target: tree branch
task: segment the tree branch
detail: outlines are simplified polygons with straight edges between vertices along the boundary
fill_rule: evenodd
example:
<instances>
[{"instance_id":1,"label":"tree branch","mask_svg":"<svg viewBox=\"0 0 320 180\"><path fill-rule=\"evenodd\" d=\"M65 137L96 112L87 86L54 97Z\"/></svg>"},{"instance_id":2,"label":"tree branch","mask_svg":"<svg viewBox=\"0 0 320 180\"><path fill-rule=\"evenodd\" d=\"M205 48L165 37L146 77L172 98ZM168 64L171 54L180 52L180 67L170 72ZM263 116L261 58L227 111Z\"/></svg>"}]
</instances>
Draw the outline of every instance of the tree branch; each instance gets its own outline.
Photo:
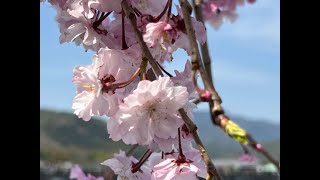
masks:
<instances>
[{"instance_id":1,"label":"tree branch","mask_svg":"<svg viewBox=\"0 0 320 180\"><path fill-rule=\"evenodd\" d=\"M193 75L199 70L205 86L210 92L212 94L212 98L217 101L221 102L221 100L219 96L216 92L209 78L208 77L207 72L204 70L200 54L199 52L195 34L190 15L192 11L192 7L191 6L188 2L187 0L179 0L181 7L182 12L183 14L184 22L191 48L191 53L192 71ZM189 130L192 134L196 142L206 164L208 169L207 168L208 173L207 180L211 180L215 175L216 179L221 180L222 178L219 173L218 173L211 160L207 154L199 137L197 133L196 132L196 127L186 114L184 110L179 110L179 111Z\"/></svg>"},{"instance_id":2,"label":"tree branch","mask_svg":"<svg viewBox=\"0 0 320 180\"><path fill-rule=\"evenodd\" d=\"M141 49L143 54L148 60L152 67L154 71L157 76L163 76L163 74L159 67L158 66L156 61L153 57L146 44L143 39L142 33L139 30L137 26L137 22L136 17L131 8L128 4L126 0L122 0L122 2L121 4L126 15L130 22L132 26L136 36Z\"/></svg>"},{"instance_id":3,"label":"tree branch","mask_svg":"<svg viewBox=\"0 0 320 180\"><path fill-rule=\"evenodd\" d=\"M213 78L211 66L211 61L210 54L208 49L208 45L207 41L202 45L201 46L201 50L202 58L204 65L206 71L212 84L214 84L213 82ZM193 8L194 6L196 20L202 22L205 27L205 23L203 19L201 3L202 3L202 0L192 0L192 2ZM207 36L207 34L204 35ZM207 37L206 38L207 40Z\"/></svg>"},{"instance_id":4,"label":"tree branch","mask_svg":"<svg viewBox=\"0 0 320 180\"><path fill-rule=\"evenodd\" d=\"M279 172L280 172L280 169L279 162L272 157L264 148L262 148L258 151L262 154L271 162L277 167ZM250 134L245 135L247 136L247 138L253 146L256 146L258 144L253 138ZM256 151L256 147L252 147L255 149Z\"/></svg>"},{"instance_id":5,"label":"tree branch","mask_svg":"<svg viewBox=\"0 0 320 180\"><path fill-rule=\"evenodd\" d=\"M192 9L189 8L193 8L192 7L187 0L179 0L180 2L181 7L183 15L185 25L190 44L191 50L191 55L192 69L195 70L199 70L200 73L203 80L204 86L209 90L212 95L212 97L213 101L217 101L221 103L222 102L220 97L214 87L208 75L204 68L199 51L193 26L192 25L190 13Z\"/></svg>"},{"instance_id":6,"label":"tree branch","mask_svg":"<svg viewBox=\"0 0 320 180\"><path fill-rule=\"evenodd\" d=\"M201 52L205 69L208 75L211 82L211 85L214 87L213 79L213 75L211 72L211 61L207 42L202 45L201 46ZM211 117L211 121L215 124L215 118L220 114L224 114L223 109L221 106L222 101L214 102L209 103ZM196 19L201 22L202 22L205 27L205 24L203 20L202 10L201 6L202 0L192 0L192 4L194 8L195 12ZM280 171L279 162L274 159L266 150L262 149L262 150L258 151L263 155L278 168L279 172ZM257 143L250 134L247 133L246 138L253 144L257 144ZM216 92L212 95L214 96L219 93ZM224 126L223 128L219 122L220 128L224 129ZM210 83L205 83L206 87L206 84L209 85ZM216 104L216 107L213 107L214 104ZM211 89L215 91L215 88ZM219 98L216 98L221 100L220 96ZM205 79L202 80L205 81Z\"/></svg>"},{"instance_id":7,"label":"tree branch","mask_svg":"<svg viewBox=\"0 0 320 180\"><path fill-rule=\"evenodd\" d=\"M222 180L221 176L219 175L214 166L202 143L196 130L197 129L195 125L190 119L187 115L184 109L179 109L179 113L180 113L189 130L192 134L206 164L208 169L208 175L207 179L212 179L214 174L216 176L218 180ZM156 62L152 56L147 46L143 40L142 33L138 30L136 22L136 18L131 9L125 0L123 1L122 2L122 6L126 14L130 21L136 35L138 39L138 42L140 46L144 56L147 58L153 69L155 74L159 76L159 75L163 76L163 74Z\"/></svg>"},{"instance_id":8,"label":"tree branch","mask_svg":"<svg viewBox=\"0 0 320 180\"><path fill-rule=\"evenodd\" d=\"M221 176L216 169L211 159L207 153L203 144L197 132L197 127L193 122L188 116L184 109L179 109L179 112L186 125L188 129L192 135L196 143L204 161L207 167L207 170L208 174L206 179L208 180L212 180L214 176L215 176L217 180L222 180L222 178Z\"/></svg>"},{"instance_id":9,"label":"tree branch","mask_svg":"<svg viewBox=\"0 0 320 180\"><path fill-rule=\"evenodd\" d=\"M126 153L126 156L131 156L132 154L139 145L137 144L133 145Z\"/></svg>"}]
</instances>

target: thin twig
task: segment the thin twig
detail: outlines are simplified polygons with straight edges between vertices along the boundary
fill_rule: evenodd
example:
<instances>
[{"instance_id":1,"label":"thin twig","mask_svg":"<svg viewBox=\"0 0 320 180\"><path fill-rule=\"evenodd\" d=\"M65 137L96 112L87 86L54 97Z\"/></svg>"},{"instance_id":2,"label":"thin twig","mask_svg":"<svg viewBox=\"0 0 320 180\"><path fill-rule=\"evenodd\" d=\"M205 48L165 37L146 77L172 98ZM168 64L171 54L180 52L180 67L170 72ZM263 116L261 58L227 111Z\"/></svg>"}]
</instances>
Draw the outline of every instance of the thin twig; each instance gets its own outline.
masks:
<instances>
[{"instance_id":1,"label":"thin twig","mask_svg":"<svg viewBox=\"0 0 320 180\"><path fill-rule=\"evenodd\" d=\"M202 102L201 99L197 98L199 99L195 99L191 101L193 102L191 103L198 104Z\"/></svg>"},{"instance_id":2,"label":"thin twig","mask_svg":"<svg viewBox=\"0 0 320 180\"><path fill-rule=\"evenodd\" d=\"M126 0L123 0L122 3L121 2L124 11L132 26L136 36L141 49L143 54L148 60L152 67L154 71L157 76L163 76L163 74L159 67L158 66L155 59L153 57L146 44L143 39L142 33L139 30L137 26L137 22L136 17L131 8L128 4Z\"/></svg>"},{"instance_id":3,"label":"thin twig","mask_svg":"<svg viewBox=\"0 0 320 180\"><path fill-rule=\"evenodd\" d=\"M199 70L200 73L203 80L203 81L205 88L209 90L212 95L212 97L213 101L217 101L221 103L222 102L220 97L215 89L212 84L204 68L199 51L194 29L192 25L192 23L190 13L192 11L192 7L187 0L179 0L180 2L181 7L184 19L184 21L190 44L191 50L191 56L192 68L195 69Z\"/></svg>"},{"instance_id":4,"label":"thin twig","mask_svg":"<svg viewBox=\"0 0 320 180\"><path fill-rule=\"evenodd\" d=\"M125 28L124 19L125 15L123 9L122 10L122 49L128 49L128 48L125 37Z\"/></svg>"},{"instance_id":5,"label":"thin twig","mask_svg":"<svg viewBox=\"0 0 320 180\"><path fill-rule=\"evenodd\" d=\"M133 155L132 154L139 145L137 144L133 145L126 153L126 157L127 156Z\"/></svg>"},{"instance_id":6,"label":"thin twig","mask_svg":"<svg viewBox=\"0 0 320 180\"><path fill-rule=\"evenodd\" d=\"M271 162L277 167L279 172L280 172L280 169L279 162L272 157L264 148L262 148L258 151L262 154ZM251 144L256 145L257 143L253 137L249 134L246 135L248 140L249 140ZM255 146L254 149L256 149Z\"/></svg>"},{"instance_id":7,"label":"thin twig","mask_svg":"<svg viewBox=\"0 0 320 180\"><path fill-rule=\"evenodd\" d=\"M222 178L216 169L211 159L207 153L203 144L197 132L197 127L193 122L188 116L184 109L179 109L179 112L186 125L193 137L196 143L204 161L207 167L208 175L206 179L208 180L212 180L214 176L215 176L217 180L222 180Z\"/></svg>"},{"instance_id":8,"label":"thin twig","mask_svg":"<svg viewBox=\"0 0 320 180\"><path fill-rule=\"evenodd\" d=\"M199 70L205 86L210 88L212 94L214 94L215 92L212 85L210 80L208 78L206 72L203 68L201 57L199 52L195 34L190 15L192 11L192 7L191 6L188 2L187 0L179 0L181 7L184 19L184 23L186 28L187 33L191 49L192 73L196 73L195 69ZM208 175L206 179L208 180L212 180L214 176L218 180L222 180L222 178L216 169L210 158L207 153L199 137L197 132L197 128L187 115L185 111L183 109L179 109L179 114L180 112L181 116L189 130L192 134L195 141L198 147L207 166L207 171ZM215 100L221 101L220 98L219 98ZM215 97L219 97L217 93Z\"/></svg>"},{"instance_id":9,"label":"thin twig","mask_svg":"<svg viewBox=\"0 0 320 180\"><path fill-rule=\"evenodd\" d=\"M170 19L172 6L172 0L168 0L169 8L167 14L166 20L164 20L168 23Z\"/></svg>"},{"instance_id":10,"label":"thin twig","mask_svg":"<svg viewBox=\"0 0 320 180\"><path fill-rule=\"evenodd\" d=\"M173 77L173 75L172 75L167 71L157 62L158 65L163 72L170 77Z\"/></svg>"},{"instance_id":11,"label":"thin twig","mask_svg":"<svg viewBox=\"0 0 320 180\"><path fill-rule=\"evenodd\" d=\"M203 45L201 45L201 50L202 58L204 65L206 71L212 84L214 84L213 82L213 78L211 66L211 60L208 48L207 40ZM204 19L203 21L202 7L201 6L202 0L192 0L192 2L193 8L194 6L196 20L202 22L205 27ZM207 34L204 35L207 36ZM207 37L205 38L207 39Z\"/></svg>"}]
</instances>

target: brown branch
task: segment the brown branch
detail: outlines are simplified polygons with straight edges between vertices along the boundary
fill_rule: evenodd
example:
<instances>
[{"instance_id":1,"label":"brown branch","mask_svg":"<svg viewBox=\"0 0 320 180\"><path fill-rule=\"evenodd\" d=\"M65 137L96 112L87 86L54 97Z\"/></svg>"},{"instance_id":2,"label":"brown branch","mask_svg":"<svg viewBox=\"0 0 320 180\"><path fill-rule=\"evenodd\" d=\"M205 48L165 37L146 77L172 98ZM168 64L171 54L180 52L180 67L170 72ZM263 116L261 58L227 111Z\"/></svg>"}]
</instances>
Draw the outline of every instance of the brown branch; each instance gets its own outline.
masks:
<instances>
[{"instance_id":1,"label":"brown branch","mask_svg":"<svg viewBox=\"0 0 320 180\"><path fill-rule=\"evenodd\" d=\"M137 144L133 145L126 153L126 157L127 156L133 155L132 154L139 145Z\"/></svg>"},{"instance_id":2,"label":"brown branch","mask_svg":"<svg viewBox=\"0 0 320 180\"><path fill-rule=\"evenodd\" d=\"M199 99L195 99L191 101L192 103L197 104L201 103L202 102L201 99L197 98Z\"/></svg>"},{"instance_id":3,"label":"brown branch","mask_svg":"<svg viewBox=\"0 0 320 180\"><path fill-rule=\"evenodd\" d=\"M208 48L207 40L203 45L201 45L201 50L202 58L204 65L206 71L208 75L210 80L212 83L213 85L213 78L211 66L211 60ZM193 8L194 6L196 20L202 22L205 28L205 23L203 19L202 8L201 6L202 0L192 0L192 2ZM204 35L207 36L207 34ZM207 37L205 38L207 39Z\"/></svg>"},{"instance_id":4,"label":"brown branch","mask_svg":"<svg viewBox=\"0 0 320 180\"><path fill-rule=\"evenodd\" d=\"M279 172L280 172L280 169L279 162L272 157L264 148L262 148L258 151L262 154L271 162L277 167ZM258 144L253 138L250 134L247 134L247 138L251 144L255 146L257 144ZM256 150L256 147L253 148Z\"/></svg>"},{"instance_id":5,"label":"brown branch","mask_svg":"<svg viewBox=\"0 0 320 180\"><path fill-rule=\"evenodd\" d=\"M152 67L154 71L157 76L163 76L163 74L159 67L158 66L155 59L153 57L146 44L143 39L142 33L139 30L137 26L137 22L136 17L132 10L132 9L128 4L126 0L123 0L121 4L124 11L132 26L136 36L141 49L143 54L148 60Z\"/></svg>"},{"instance_id":6,"label":"brown branch","mask_svg":"<svg viewBox=\"0 0 320 180\"><path fill-rule=\"evenodd\" d=\"M214 87L207 73L204 68L199 51L193 26L192 25L190 13L192 9L192 7L187 0L179 0L180 2L181 7L184 19L184 21L190 44L191 50L191 55L192 69L195 70L193 69L199 70L201 77L202 77L205 88L209 90L212 95L212 97L213 101L217 101L221 103L222 102L220 97Z\"/></svg>"},{"instance_id":7,"label":"brown branch","mask_svg":"<svg viewBox=\"0 0 320 180\"><path fill-rule=\"evenodd\" d=\"M179 109L179 112L186 125L188 129L192 135L196 143L204 161L207 167L207 169L208 175L206 179L208 180L212 180L214 176L215 176L217 180L222 180L222 178L216 169L211 159L207 153L203 144L197 132L197 127L193 122L188 116L184 109Z\"/></svg>"},{"instance_id":8,"label":"brown branch","mask_svg":"<svg viewBox=\"0 0 320 180\"><path fill-rule=\"evenodd\" d=\"M184 22L190 44L191 50L191 54L192 70L194 76L194 74L198 70L199 70L205 86L211 93L214 101L215 100L221 102L221 100L219 96L216 92L205 70L204 70L200 54L199 52L195 34L191 19L190 12L192 12L192 8L190 4L189 4L187 0L179 0L181 7L182 12L183 14ZM222 178L219 173L218 173L211 160L208 156L205 150L197 133L196 132L196 127L190 119L189 119L184 110L179 110L180 113L188 128L192 133L195 140L206 164L208 173L207 180L211 180L215 175L216 179L221 180Z\"/></svg>"}]
</instances>

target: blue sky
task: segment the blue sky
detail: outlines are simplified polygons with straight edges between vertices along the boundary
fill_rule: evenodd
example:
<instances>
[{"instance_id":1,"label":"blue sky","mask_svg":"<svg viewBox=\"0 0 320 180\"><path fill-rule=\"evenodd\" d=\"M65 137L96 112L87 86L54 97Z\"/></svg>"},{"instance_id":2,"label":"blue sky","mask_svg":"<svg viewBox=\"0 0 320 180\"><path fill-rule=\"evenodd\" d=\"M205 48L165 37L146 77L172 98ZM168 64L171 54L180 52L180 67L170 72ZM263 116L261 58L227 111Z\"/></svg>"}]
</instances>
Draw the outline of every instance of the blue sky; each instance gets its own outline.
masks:
<instances>
[{"instance_id":1,"label":"blue sky","mask_svg":"<svg viewBox=\"0 0 320 180\"><path fill-rule=\"evenodd\" d=\"M255 4L238 7L239 17L236 22L232 23L226 21L218 31L214 30L211 26L207 24L209 47L213 62L214 79L216 88L223 100L223 105L228 112L243 115L247 117L264 119L271 122L280 122L280 1L276 0L258 0ZM84 51L83 47L74 45L73 43L63 44L59 44L59 32L58 25L54 19L56 14L55 10L46 3L41 3L40 14L40 108L48 108L63 111L71 111L72 100L75 94L75 88L71 81L73 67L78 64L90 64L93 53ZM183 70L185 61L188 57L181 50L174 55L175 62L166 65L169 72L173 72L174 69ZM199 110L208 110L207 104L199 104Z\"/></svg>"}]
</instances>

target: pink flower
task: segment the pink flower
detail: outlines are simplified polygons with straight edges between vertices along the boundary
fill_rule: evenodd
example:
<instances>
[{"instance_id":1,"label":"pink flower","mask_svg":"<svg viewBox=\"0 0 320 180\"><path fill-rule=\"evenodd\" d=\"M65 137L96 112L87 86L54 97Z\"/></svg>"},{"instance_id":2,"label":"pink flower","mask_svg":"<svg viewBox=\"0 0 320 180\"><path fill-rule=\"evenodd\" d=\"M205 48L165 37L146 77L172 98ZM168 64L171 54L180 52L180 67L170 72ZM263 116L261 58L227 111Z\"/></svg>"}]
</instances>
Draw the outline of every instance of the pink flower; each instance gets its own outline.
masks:
<instances>
[{"instance_id":1,"label":"pink flower","mask_svg":"<svg viewBox=\"0 0 320 180\"><path fill-rule=\"evenodd\" d=\"M172 17L171 20L172 25L177 31L175 42L172 48L174 50L181 48L187 51L188 55L191 55L190 46L190 44L185 42L189 42L189 41L184 23L183 16L183 15L179 6L176 6L177 12L178 10L178 15ZM202 22L197 21L195 18L191 17L192 24L195 31L196 39L201 43L199 44L204 44L206 41L206 31L205 27Z\"/></svg>"},{"instance_id":2,"label":"pink flower","mask_svg":"<svg viewBox=\"0 0 320 180\"><path fill-rule=\"evenodd\" d=\"M177 136L177 129L182 126L183 122L181 118L177 114L177 110L185 106L187 100L188 94L185 87L178 86L174 86L173 82L167 77L159 77L159 79L151 82L147 80L140 81L137 88L129 96L124 99L124 103L120 104L119 110L108 122L108 132L113 140L117 141L121 139L127 144L136 144L147 145L152 142L155 137L166 139L171 137L173 138Z\"/></svg>"},{"instance_id":3,"label":"pink flower","mask_svg":"<svg viewBox=\"0 0 320 180\"><path fill-rule=\"evenodd\" d=\"M105 115L108 108L108 102L101 92L102 85L97 77L97 73L96 68L95 70L91 64L87 66L78 66L74 68L74 73L73 82L77 87L77 94L74 98L72 107L74 110L74 114L86 121L89 121L93 115Z\"/></svg>"},{"instance_id":4,"label":"pink flower","mask_svg":"<svg viewBox=\"0 0 320 180\"><path fill-rule=\"evenodd\" d=\"M165 22L160 22L162 21L155 23L148 23L146 27L146 32L143 36L144 40L151 48L155 46L156 43L164 44L173 44L175 39L176 33L172 26L169 24Z\"/></svg>"},{"instance_id":5,"label":"pink flower","mask_svg":"<svg viewBox=\"0 0 320 180\"><path fill-rule=\"evenodd\" d=\"M189 94L189 99L197 98L198 96L197 92L195 90L194 84L192 79L192 75L191 62L188 60L187 59L185 66L185 68L183 72L178 72L180 71L174 70L176 76L171 78L175 85L178 86L183 86L187 87L187 90Z\"/></svg>"},{"instance_id":6,"label":"pink flower","mask_svg":"<svg viewBox=\"0 0 320 180\"><path fill-rule=\"evenodd\" d=\"M114 154L114 158L110 159L107 160L100 164L107 166L108 166L113 170L116 175L118 175L118 180L150 180L150 176L151 174L150 170L147 166L143 165L140 167L140 171L138 171L134 173L132 173L132 165L138 162L138 160L131 156L129 157L128 158L124 152L124 151L119 150L121 151L118 154Z\"/></svg>"},{"instance_id":7,"label":"pink flower","mask_svg":"<svg viewBox=\"0 0 320 180\"><path fill-rule=\"evenodd\" d=\"M179 156L178 149L175 149L170 152L164 153L161 152L157 153L152 153L147 162L146 163L148 166L153 167L152 174L152 179L169 179L172 177L172 173L174 173L175 178L179 179L180 178L188 176L191 176L192 179L196 178L196 176L205 178L207 172L205 164L201 158L200 151L192 147L192 143L190 141L187 143L183 143L182 146L185 158L183 161L182 159L178 160ZM180 168L182 171L180 172ZM183 141L186 142L188 141ZM190 171L191 168L191 173Z\"/></svg>"},{"instance_id":8,"label":"pink flower","mask_svg":"<svg viewBox=\"0 0 320 180\"><path fill-rule=\"evenodd\" d=\"M134 73L138 68L138 64L134 58L139 57L139 56L133 53L131 49L123 50L118 50L106 48L101 48L96 56L95 54L93 58L98 68L98 79L102 82L104 86L102 91L107 94L106 97L118 97L121 102L123 98L129 95L136 86L138 82L137 78L129 85L119 89L113 89L112 86L114 84L125 82L129 80ZM112 113L109 115L113 114L115 113Z\"/></svg>"},{"instance_id":9,"label":"pink flower","mask_svg":"<svg viewBox=\"0 0 320 180\"><path fill-rule=\"evenodd\" d=\"M96 9L99 4L98 0L73 0L69 8L70 10L74 10L82 14L87 18L89 19L93 18L95 14L94 9Z\"/></svg>"},{"instance_id":10,"label":"pink flower","mask_svg":"<svg viewBox=\"0 0 320 180\"><path fill-rule=\"evenodd\" d=\"M77 165L73 166L75 167L72 167L70 174L70 179L85 180L105 180L103 179L105 178L101 177L95 178L97 177L90 175L92 174L88 174L88 176L85 175L81 168Z\"/></svg>"},{"instance_id":11,"label":"pink flower","mask_svg":"<svg viewBox=\"0 0 320 180\"><path fill-rule=\"evenodd\" d=\"M74 99L72 107L75 111L73 112L85 121L90 121L91 116L96 115L102 116L103 115L111 116L115 114L118 109L118 106L126 96L130 94L137 84L137 79L127 86L119 89L115 84L129 81L130 76L134 74L134 70L138 68L131 61L132 61L130 57L120 50L113 50L106 48L102 48L93 58L93 64L86 66L77 66L74 70L74 75L73 82L77 87L77 94Z\"/></svg>"},{"instance_id":12,"label":"pink flower","mask_svg":"<svg viewBox=\"0 0 320 180\"><path fill-rule=\"evenodd\" d=\"M153 153L150 157L147 163L150 167L153 167L152 175L152 179L156 180L160 179L161 180L180 179L184 178L189 179L197 179L197 177L205 177L207 172L205 164L201 157L200 151L192 147L191 141L187 141L182 139L182 145L183 157L179 156L179 152L177 144L171 152L163 153Z\"/></svg>"},{"instance_id":13,"label":"pink flower","mask_svg":"<svg viewBox=\"0 0 320 180\"><path fill-rule=\"evenodd\" d=\"M108 31L108 35L112 36L114 39L114 44L115 42L114 49L123 49L122 46L122 38L123 40L122 33L122 14L114 13L113 14L114 20L110 21L110 23L106 24L104 24L104 26ZM125 37L126 43L128 47L129 47L137 43L136 35L135 34L129 20L126 18L124 19ZM139 48L139 50L138 53L140 50Z\"/></svg>"},{"instance_id":14,"label":"pink flower","mask_svg":"<svg viewBox=\"0 0 320 180\"><path fill-rule=\"evenodd\" d=\"M206 41L206 30L204 25L202 22L198 21L193 17L191 17L192 26L193 26L195 32L196 38L201 44L204 44ZM173 17L173 19L172 19L175 24L174 27L178 29L182 32L187 36L185 27L183 17L183 15L180 7L176 5L176 8L178 12L178 15ZM185 43L188 44L190 43ZM184 37L183 39L185 39Z\"/></svg>"},{"instance_id":15,"label":"pink flower","mask_svg":"<svg viewBox=\"0 0 320 180\"><path fill-rule=\"evenodd\" d=\"M150 48L150 50L153 55L158 62L163 63L164 60L171 60L171 54L178 48L174 49L173 50L173 45L175 41L177 34L176 30L169 24L165 22L159 21L161 22L153 23L148 23L146 27L146 32L143 36L144 40Z\"/></svg>"},{"instance_id":16,"label":"pink flower","mask_svg":"<svg viewBox=\"0 0 320 180\"><path fill-rule=\"evenodd\" d=\"M228 19L229 21L234 22L238 16L238 15L236 11L237 6L243 5L245 1L245 0L204 0L202 4L203 10L203 15L205 20L212 24L215 29L219 29L224 20L224 19ZM256 1L254 0L247 0L250 4L254 3Z\"/></svg>"},{"instance_id":17,"label":"pink flower","mask_svg":"<svg viewBox=\"0 0 320 180\"><path fill-rule=\"evenodd\" d=\"M79 8L73 7L75 9L69 9L65 10L57 9L57 14L56 19L59 24L60 32L61 32L60 39L60 43L71 42L75 42L77 46L82 43L85 49L89 49L97 51L101 48L108 46L107 47L113 48L115 45L113 36L108 35L106 28L101 24L97 27L93 27L96 20L97 13L95 13L93 18L90 19L85 16L84 10L81 5ZM91 16L90 9L87 14L87 15Z\"/></svg>"},{"instance_id":18,"label":"pink flower","mask_svg":"<svg viewBox=\"0 0 320 180\"><path fill-rule=\"evenodd\" d=\"M246 154L248 153L244 154L238 159L243 162L247 162L251 163L256 161L256 157L254 155Z\"/></svg>"},{"instance_id":19,"label":"pink flower","mask_svg":"<svg viewBox=\"0 0 320 180\"><path fill-rule=\"evenodd\" d=\"M152 176L152 180L198 180L198 176L200 176L201 172L202 171L189 160L184 161L186 162L181 163L177 161L178 160L171 158L169 158L154 166ZM206 176L202 176L200 177L204 177Z\"/></svg>"}]
</instances>

